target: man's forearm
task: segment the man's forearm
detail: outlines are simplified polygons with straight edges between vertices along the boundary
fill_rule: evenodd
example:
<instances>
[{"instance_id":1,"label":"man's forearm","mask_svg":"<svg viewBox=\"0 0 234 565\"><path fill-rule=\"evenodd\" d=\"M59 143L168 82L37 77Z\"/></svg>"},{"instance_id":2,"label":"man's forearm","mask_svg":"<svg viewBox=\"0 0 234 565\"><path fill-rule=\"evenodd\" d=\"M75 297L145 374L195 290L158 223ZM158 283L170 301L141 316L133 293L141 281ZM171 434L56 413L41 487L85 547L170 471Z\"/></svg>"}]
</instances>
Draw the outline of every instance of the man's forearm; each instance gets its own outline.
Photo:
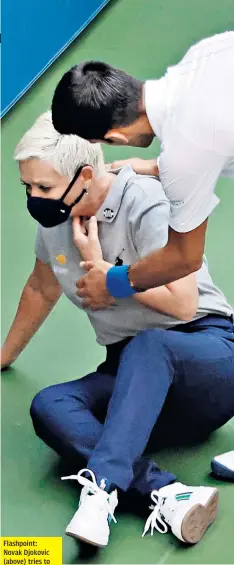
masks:
<instances>
[{"instance_id":1,"label":"man's forearm","mask_svg":"<svg viewBox=\"0 0 234 565\"><path fill-rule=\"evenodd\" d=\"M51 299L46 298L39 290L30 285L30 277L23 291L15 318L2 348L2 366L6 366L12 363L19 355L27 345L49 314L59 299L60 294L59 292Z\"/></svg>"},{"instance_id":2,"label":"man's forearm","mask_svg":"<svg viewBox=\"0 0 234 565\"><path fill-rule=\"evenodd\" d=\"M129 274L130 280L134 287L142 289L147 289L161 286L182 278L197 270L201 267L205 242L205 236L207 225L207 219L203 224L191 232L185 233L177 233L170 229L168 244L163 248L142 259L130 267Z\"/></svg>"}]
</instances>

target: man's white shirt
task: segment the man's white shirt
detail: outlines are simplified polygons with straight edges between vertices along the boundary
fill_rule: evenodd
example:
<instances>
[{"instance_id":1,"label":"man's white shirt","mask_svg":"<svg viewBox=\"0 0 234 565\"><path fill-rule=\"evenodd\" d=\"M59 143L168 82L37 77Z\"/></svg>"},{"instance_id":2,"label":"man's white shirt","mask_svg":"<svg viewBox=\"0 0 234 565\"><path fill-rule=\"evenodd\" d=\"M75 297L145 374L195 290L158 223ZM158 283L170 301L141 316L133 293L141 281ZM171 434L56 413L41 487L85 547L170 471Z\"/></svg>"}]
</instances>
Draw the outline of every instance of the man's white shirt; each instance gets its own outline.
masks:
<instances>
[{"instance_id":1,"label":"man's white shirt","mask_svg":"<svg viewBox=\"0 0 234 565\"><path fill-rule=\"evenodd\" d=\"M191 47L182 60L173 67L169 67L165 76L159 80L145 81L145 101L147 116L154 131L161 143L161 153L158 162L161 182L171 205L170 226L178 232L191 231L204 222L219 202L214 190L220 175L234 177L234 32L230 31L208 38Z\"/></svg>"}]
</instances>

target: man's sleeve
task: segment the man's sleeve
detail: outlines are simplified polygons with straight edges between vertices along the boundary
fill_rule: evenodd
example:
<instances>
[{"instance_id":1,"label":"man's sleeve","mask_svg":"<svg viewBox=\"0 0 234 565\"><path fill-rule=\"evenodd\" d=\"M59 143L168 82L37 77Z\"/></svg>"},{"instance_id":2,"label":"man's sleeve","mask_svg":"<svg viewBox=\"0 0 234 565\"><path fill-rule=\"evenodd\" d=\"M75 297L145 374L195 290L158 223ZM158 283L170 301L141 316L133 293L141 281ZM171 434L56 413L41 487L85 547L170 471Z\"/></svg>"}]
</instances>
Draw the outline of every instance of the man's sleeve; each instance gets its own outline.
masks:
<instances>
[{"instance_id":1,"label":"man's sleeve","mask_svg":"<svg viewBox=\"0 0 234 565\"><path fill-rule=\"evenodd\" d=\"M131 231L131 236L136 250L138 254L139 258L145 257L152 252L165 246L168 240L168 226L170 210L170 206L168 200L165 195L160 184L156 179L148 177L143 180L141 176L141 186L135 187L136 192L140 190L141 197L136 199L129 216L129 224ZM148 189L144 191L144 185L146 189L146 184Z\"/></svg>"},{"instance_id":2,"label":"man's sleeve","mask_svg":"<svg viewBox=\"0 0 234 565\"><path fill-rule=\"evenodd\" d=\"M38 224L36 236L35 245L34 249L36 257L42 262L45 263L50 263L50 259L49 256L48 251L44 242L43 234L42 231L42 227Z\"/></svg>"},{"instance_id":3,"label":"man's sleeve","mask_svg":"<svg viewBox=\"0 0 234 565\"><path fill-rule=\"evenodd\" d=\"M188 232L193 230L200 225L207 219L219 202L218 198L214 192L216 183L219 177L227 159L224 155L220 155L215 152L204 149L191 142L177 132L175 140L168 147L164 147L159 159L159 170L161 183L170 202L170 217L169 224L171 228L178 232Z\"/></svg>"}]
</instances>

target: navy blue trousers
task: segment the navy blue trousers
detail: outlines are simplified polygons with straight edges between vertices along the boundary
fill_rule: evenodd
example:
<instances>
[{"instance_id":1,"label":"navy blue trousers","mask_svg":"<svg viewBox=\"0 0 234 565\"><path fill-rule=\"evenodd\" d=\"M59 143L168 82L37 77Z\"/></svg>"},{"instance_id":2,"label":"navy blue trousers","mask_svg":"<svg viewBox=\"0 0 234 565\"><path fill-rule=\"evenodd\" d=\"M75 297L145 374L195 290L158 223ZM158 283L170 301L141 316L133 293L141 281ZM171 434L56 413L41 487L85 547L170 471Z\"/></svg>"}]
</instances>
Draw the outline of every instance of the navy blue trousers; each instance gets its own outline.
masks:
<instances>
[{"instance_id":1,"label":"navy blue trousers","mask_svg":"<svg viewBox=\"0 0 234 565\"><path fill-rule=\"evenodd\" d=\"M104 477L125 491L130 487L135 488L142 494L147 494L153 489L158 489L176 480L173 474L160 470L155 462L142 457L150 440L155 451L168 443L202 440L234 416L234 333L233 322L229 319L211 315L195 322L188 323L171 330L147 330L128 340L107 348L107 360L94 372L81 379L48 387L37 394L32 403L31 414L36 434L48 445L64 458L72 459L82 456L98 478Z\"/></svg>"}]
</instances>

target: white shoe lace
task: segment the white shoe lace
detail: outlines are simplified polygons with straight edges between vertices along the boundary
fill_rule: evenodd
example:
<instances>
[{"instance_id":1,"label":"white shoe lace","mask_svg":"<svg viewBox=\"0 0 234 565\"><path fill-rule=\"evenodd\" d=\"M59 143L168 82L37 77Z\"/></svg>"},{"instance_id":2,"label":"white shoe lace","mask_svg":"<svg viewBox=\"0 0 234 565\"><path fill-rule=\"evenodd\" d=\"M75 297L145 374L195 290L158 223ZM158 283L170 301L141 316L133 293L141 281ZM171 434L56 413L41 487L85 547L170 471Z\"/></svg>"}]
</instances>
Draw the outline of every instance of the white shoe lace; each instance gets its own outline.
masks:
<instances>
[{"instance_id":1,"label":"white shoe lace","mask_svg":"<svg viewBox=\"0 0 234 565\"><path fill-rule=\"evenodd\" d=\"M155 529L159 532L163 534L167 533L168 531L168 527L164 520L162 518L161 513L161 509L164 502L164 498L160 496L159 491L155 490L151 492L151 498L155 505L155 506L152 505L148 508L152 511L147 520L145 524L144 533L143 531L142 537L144 537L149 530L150 528L151 530L151 535L153 535Z\"/></svg>"},{"instance_id":2,"label":"white shoe lace","mask_svg":"<svg viewBox=\"0 0 234 565\"><path fill-rule=\"evenodd\" d=\"M102 496L102 500L106 506L108 513L116 524L117 521L114 515L109 499L111 495L110 495L105 491L98 486L94 473L88 469L81 469L77 475L66 476L61 478L61 480L76 480L86 489L86 493L92 493L93 495L97 495ZM84 473L89 473L92 480L91 480L84 476Z\"/></svg>"}]
</instances>

